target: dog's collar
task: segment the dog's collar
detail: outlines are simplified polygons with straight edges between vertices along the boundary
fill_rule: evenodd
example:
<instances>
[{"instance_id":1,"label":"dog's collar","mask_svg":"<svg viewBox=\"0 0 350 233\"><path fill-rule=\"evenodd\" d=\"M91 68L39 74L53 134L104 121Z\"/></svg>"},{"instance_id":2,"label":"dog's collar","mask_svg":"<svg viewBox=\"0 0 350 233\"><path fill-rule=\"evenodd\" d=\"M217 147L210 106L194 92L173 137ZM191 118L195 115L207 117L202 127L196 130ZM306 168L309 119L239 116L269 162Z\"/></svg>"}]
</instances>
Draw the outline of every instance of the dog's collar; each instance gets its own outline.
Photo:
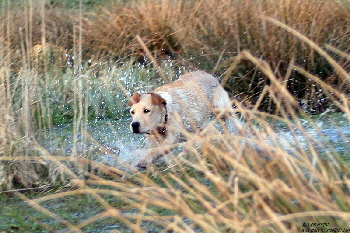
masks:
<instances>
[{"instance_id":1,"label":"dog's collar","mask_svg":"<svg viewBox=\"0 0 350 233\"><path fill-rule=\"evenodd\" d=\"M162 123L161 126L158 126L157 129L158 134L165 135L167 130L167 126L166 128L168 121L168 111L166 105L166 103L164 103L165 113L163 125Z\"/></svg>"}]
</instances>

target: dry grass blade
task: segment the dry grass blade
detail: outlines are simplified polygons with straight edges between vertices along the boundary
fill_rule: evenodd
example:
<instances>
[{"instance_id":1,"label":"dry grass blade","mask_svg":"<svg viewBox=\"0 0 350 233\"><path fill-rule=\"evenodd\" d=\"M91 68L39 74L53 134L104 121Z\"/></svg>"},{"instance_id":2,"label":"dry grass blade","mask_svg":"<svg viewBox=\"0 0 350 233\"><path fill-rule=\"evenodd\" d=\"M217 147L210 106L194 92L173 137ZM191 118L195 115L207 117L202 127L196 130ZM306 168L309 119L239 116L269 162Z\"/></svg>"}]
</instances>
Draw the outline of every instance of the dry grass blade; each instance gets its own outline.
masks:
<instances>
[{"instance_id":1,"label":"dry grass blade","mask_svg":"<svg viewBox=\"0 0 350 233\"><path fill-rule=\"evenodd\" d=\"M281 232L321 231L350 228L349 131L350 113L349 90L349 27L343 24L350 20L345 1L304 1L250 0L242 1L212 0L190 1L173 0L110 2L102 6L88 5L81 1L70 1L76 8L64 8L69 1L28 1L28 5L7 0L0 3L0 167L0 190L8 190L0 193L0 232L39 230L32 222L43 222L47 229L77 232L115 231L122 232ZM215 72L214 76L222 76L222 85L234 96L232 114L243 119L234 135L219 120L226 113L222 111L200 132L182 132L185 141L168 147L172 152L168 162L156 161L148 171L135 172L125 163L124 156L132 160L144 152L140 138L127 133L129 126L127 102L131 92L150 90L178 74L199 69ZM5 205L13 192L28 205L23 209ZM31 216L29 223L13 214L18 208L21 215ZM306 110L317 106L319 115L308 115ZM3 223L5 216L11 216L11 221ZM310 223L322 227L304 227ZM19 218L26 226L15 222ZM121 117L120 121L107 120Z\"/></svg>"},{"instance_id":2,"label":"dry grass blade","mask_svg":"<svg viewBox=\"0 0 350 233\"><path fill-rule=\"evenodd\" d=\"M281 22L270 17L265 17L266 20L284 29L300 39L302 41L306 43L315 50L323 57L327 59L327 60L335 70L335 71L339 76L340 78L344 79L345 84L350 82L350 76L336 61L317 45L312 41L294 29L282 23Z\"/></svg>"},{"instance_id":3,"label":"dry grass blade","mask_svg":"<svg viewBox=\"0 0 350 233\"><path fill-rule=\"evenodd\" d=\"M169 79L167 78L162 70L155 59L154 58L145 44L139 35L137 35L136 38L138 42L139 42L143 49L146 53L147 56L152 62L157 69L161 77L164 81L164 82L168 83L169 81Z\"/></svg>"},{"instance_id":4,"label":"dry grass blade","mask_svg":"<svg viewBox=\"0 0 350 233\"><path fill-rule=\"evenodd\" d=\"M336 48L330 45L326 44L325 47L329 50L341 56L342 57L346 58L348 62L349 60L350 62L350 55L344 52L343 52Z\"/></svg>"}]
</instances>

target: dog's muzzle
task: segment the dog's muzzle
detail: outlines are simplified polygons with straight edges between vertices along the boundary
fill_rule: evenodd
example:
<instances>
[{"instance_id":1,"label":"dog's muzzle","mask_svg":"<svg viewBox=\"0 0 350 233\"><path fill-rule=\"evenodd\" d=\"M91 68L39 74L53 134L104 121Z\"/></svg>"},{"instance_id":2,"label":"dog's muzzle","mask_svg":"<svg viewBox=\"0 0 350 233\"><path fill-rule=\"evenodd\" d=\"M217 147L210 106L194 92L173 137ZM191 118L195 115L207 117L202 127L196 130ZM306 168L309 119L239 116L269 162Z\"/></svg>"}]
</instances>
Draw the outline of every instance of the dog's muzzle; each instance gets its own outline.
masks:
<instances>
[{"instance_id":1,"label":"dog's muzzle","mask_svg":"<svg viewBox=\"0 0 350 233\"><path fill-rule=\"evenodd\" d=\"M135 133L140 133L140 123L138 122L132 122L131 124L132 132Z\"/></svg>"}]
</instances>

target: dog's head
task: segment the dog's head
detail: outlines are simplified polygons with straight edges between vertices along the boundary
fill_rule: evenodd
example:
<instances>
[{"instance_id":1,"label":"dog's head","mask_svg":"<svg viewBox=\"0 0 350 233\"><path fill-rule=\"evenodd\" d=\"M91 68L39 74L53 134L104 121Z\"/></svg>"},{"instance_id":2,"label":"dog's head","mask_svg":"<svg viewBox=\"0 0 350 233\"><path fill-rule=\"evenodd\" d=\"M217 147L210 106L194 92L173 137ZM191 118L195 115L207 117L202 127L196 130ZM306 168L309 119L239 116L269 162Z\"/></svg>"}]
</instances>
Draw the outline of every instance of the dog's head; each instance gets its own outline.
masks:
<instances>
[{"instance_id":1,"label":"dog's head","mask_svg":"<svg viewBox=\"0 0 350 233\"><path fill-rule=\"evenodd\" d=\"M166 106L166 101L159 94L153 93L141 94L135 93L131 98L129 102L129 106L131 106L130 113L132 117L132 121L130 127L132 132L141 134L144 133L150 133L151 131L156 129L159 125L163 123L164 119L164 115L166 111L165 104Z\"/></svg>"}]
</instances>

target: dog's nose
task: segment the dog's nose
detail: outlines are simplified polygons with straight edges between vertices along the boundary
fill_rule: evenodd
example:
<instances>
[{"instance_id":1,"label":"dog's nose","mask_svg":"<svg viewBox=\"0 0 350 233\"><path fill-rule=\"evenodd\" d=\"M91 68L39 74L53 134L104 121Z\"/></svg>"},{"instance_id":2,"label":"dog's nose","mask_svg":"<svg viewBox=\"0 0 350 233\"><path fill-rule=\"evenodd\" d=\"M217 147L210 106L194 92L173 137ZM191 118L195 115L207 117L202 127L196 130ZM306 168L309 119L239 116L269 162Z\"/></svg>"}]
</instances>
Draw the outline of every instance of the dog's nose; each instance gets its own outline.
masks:
<instances>
[{"instance_id":1,"label":"dog's nose","mask_svg":"<svg viewBox=\"0 0 350 233\"><path fill-rule=\"evenodd\" d=\"M132 122L131 125L133 133L139 133L140 132L139 127L140 127L140 123L138 122Z\"/></svg>"}]
</instances>

